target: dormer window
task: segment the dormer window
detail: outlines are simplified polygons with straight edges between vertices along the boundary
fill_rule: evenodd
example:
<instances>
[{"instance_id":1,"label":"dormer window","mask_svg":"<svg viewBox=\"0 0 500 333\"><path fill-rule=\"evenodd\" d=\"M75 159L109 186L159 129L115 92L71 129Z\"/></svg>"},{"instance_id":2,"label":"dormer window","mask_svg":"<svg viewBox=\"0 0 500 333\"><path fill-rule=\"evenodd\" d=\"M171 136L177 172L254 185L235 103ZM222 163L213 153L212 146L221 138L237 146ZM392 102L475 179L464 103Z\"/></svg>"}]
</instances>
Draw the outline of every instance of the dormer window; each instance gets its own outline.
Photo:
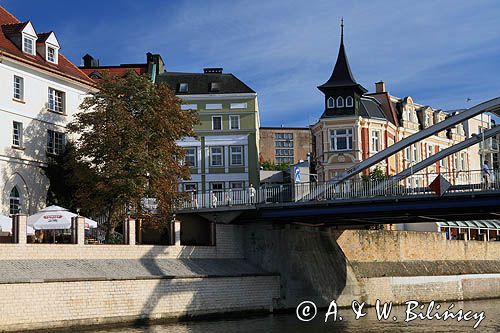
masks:
<instances>
[{"instance_id":1,"label":"dormer window","mask_svg":"<svg viewBox=\"0 0 500 333\"><path fill-rule=\"evenodd\" d=\"M180 83L179 86L178 92L180 92L184 93L188 92L188 83Z\"/></svg>"},{"instance_id":2,"label":"dormer window","mask_svg":"<svg viewBox=\"0 0 500 333\"><path fill-rule=\"evenodd\" d=\"M212 92L216 92L220 91L220 83L218 82L211 82L210 87L210 91Z\"/></svg>"},{"instance_id":3,"label":"dormer window","mask_svg":"<svg viewBox=\"0 0 500 333\"><path fill-rule=\"evenodd\" d=\"M47 61L54 63L57 63L56 58L56 52L57 52L55 48L51 47L47 47Z\"/></svg>"},{"instance_id":4,"label":"dormer window","mask_svg":"<svg viewBox=\"0 0 500 333\"><path fill-rule=\"evenodd\" d=\"M327 101L327 108L334 108L335 106L335 102L333 98L334 97L329 97Z\"/></svg>"},{"instance_id":5,"label":"dormer window","mask_svg":"<svg viewBox=\"0 0 500 333\"><path fill-rule=\"evenodd\" d=\"M338 98L337 96L336 103L337 108L343 108L344 106L344 101L343 97L339 96Z\"/></svg>"},{"instance_id":6,"label":"dormer window","mask_svg":"<svg viewBox=\"0 0 500 333\"><path fill-rule=\"evenodd\" d=\"M346 99L346 107L353 107L353 98L350 96L349 95Z\"/></svg>"},{"instance_id":7,"label":"dormer window","mask_svg":"<svg viewBox=\"0 0 500 333\"><path fill-rule=\"evenodd\" d=\"M34 39L26 36L24 36L23 39L23 52L26 53L33 55L34 55Z\"/></svg>"}]
</instances>

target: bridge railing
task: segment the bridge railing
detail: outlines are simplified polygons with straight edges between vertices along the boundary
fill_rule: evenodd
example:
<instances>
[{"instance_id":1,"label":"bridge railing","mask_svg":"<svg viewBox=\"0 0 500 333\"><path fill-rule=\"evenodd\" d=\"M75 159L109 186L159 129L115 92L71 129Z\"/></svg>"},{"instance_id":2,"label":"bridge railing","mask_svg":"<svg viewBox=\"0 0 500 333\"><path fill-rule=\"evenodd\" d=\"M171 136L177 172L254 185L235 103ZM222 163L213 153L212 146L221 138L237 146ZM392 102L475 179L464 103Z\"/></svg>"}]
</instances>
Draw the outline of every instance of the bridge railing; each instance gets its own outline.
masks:
<instances>
[{"instance_id":1,"label":"bridge railing","mask_svg":"<svg viewBox=\"0 0 500 333\"><path fill-rule=\"evenodd\" d=\"M178 209L188 209L211 208L239 206L252 206L258 204L284 203L335 200L343 200L361 198L386 197L400 197L418 195L437 195L428 186L441 174L451 185L446 193L461 192L474 192L500 189L500 170L491 170L488 177L480 170L473 171L461 171L434 173L416 173L405 179L386 184L386 179L351 179L339 184L331 182L317 182L294 184L270 185L263 185L258 189L235 189L199 192L189 192L189 199ZM381 188L381 184L386 185Z\"/></svg>"}]
</instances>

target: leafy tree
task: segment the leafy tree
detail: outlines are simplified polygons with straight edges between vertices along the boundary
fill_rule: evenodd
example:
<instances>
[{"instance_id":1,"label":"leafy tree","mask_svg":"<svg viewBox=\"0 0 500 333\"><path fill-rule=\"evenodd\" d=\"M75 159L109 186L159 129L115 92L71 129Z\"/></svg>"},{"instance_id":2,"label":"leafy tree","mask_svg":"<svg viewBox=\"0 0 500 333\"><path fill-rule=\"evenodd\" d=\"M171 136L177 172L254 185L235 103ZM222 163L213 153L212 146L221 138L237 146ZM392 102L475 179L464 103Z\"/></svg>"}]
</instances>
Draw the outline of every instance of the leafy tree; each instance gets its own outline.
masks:
<instances>
[{"instance_id":1,"label":"leafy tree","mask_svg":"<svg viewBox=\"0 0 500 333\"><path fill-rule=\"evenodd\" d=\"M178 181L189 177L189 167L181 162L186 152L174 142L186 136L194 136L193 127L198 121L197 113L190 111L181 111L179 98L166 86L153 84L148 77L130 73L124 77L105 77L97 83L97 91L90 94L80 106L81 112L77 113L74 120L69 124L68 130L76 135L75 155L79 172L83 170L89 173L85 179L77 177L79 181L76 196L84 211L106 216L106 240L110 237L117 225L126 218L127 210L142 212L142 199L146 197L155 198L158 206L157 220L167 221L173 206L184 197L178 190Z\"/></svg>"},{"instance_id":2,"label":"leafy tree","mask_svg":"<svg viewBox=\"0 0 500 333\"><path fill-rule=\"evenodd\" d=\"M286 171L289 169L290 165L289 163L284 163L276 164L272 161L269 160L261 162L261 166L263 170L272 171Z\"/></svg>"},{"instance_id":3,"label":"leafy tree","mask_svg":"<svg viewBox=\"0 0 500 333\"><path fill-rule=\"evenodd\" d=\"M382 181L388 178L388 177L382 169L378 166L374 169L375 170L370 171L369 175L366 175L362 176L363 181L367 182L371 181L376 182Z\"/></svg>"}]
</instances>

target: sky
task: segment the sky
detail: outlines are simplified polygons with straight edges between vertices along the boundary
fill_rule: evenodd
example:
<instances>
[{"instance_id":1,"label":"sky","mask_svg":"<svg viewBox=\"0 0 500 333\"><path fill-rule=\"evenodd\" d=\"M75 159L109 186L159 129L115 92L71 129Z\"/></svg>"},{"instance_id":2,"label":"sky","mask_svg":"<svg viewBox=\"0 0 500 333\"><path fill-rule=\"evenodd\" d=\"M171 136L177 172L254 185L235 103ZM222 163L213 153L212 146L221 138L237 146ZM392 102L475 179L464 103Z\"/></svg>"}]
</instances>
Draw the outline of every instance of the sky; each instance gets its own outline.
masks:
<instances>
[{"instance_id":1,"label":"sky","mask_svg":"<svg viewBox=\"0 0 500 333\"><path fill-rule=\"evenodd\" d=\"M306 126L317 121L323 110L323 94L316 88L330 77L337 55L340 39L340 18L344 17L345 45L352 72L359 83L372 92L376 81L383 80L390 94L400 97L411 96L415 102L445 110L465 108L500 95L500 0L394 1L280 0L166 0L85 0L53 0L50 6L43 0L0 0L0 4L23 21L31 20L37 32L54 30L61 46L61 52L77 65L81 65L81 57L87 53L99 59L102 65L114 65L122 63L145 63L147 52L161 53L168 71L201 72L204 67L223 67L225 72L233 73L258 93L261 126Z\"/></svg>"}]
</instances>

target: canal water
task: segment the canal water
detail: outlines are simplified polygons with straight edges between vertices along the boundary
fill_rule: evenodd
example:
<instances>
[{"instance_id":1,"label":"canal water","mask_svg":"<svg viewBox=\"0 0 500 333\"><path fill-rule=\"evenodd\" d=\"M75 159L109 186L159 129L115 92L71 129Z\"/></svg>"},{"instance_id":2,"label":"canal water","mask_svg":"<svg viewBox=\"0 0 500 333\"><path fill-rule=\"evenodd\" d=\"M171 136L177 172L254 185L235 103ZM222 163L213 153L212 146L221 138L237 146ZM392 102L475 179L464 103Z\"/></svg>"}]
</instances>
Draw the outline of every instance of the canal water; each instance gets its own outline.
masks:
<instances>
[{"instance_id":1,"label":"canal water","mask_svg":"<svg viewBox=\"0 0 500 333\"><path fill-rule=\"evenodd\" d=\"M298 319L296 313L256 316L241 318L232 318L212 320L201 320L144 326L133 326L100 330L93 331L100 333L168 333L173 332L177 333L190 332L200 333L267 332L289 333L296 332L430 332L500 332L500 300L487 300L460 302L453 302L453 306L448 312L456 313L462 308L464 314L470 310L469 315L464 317L472 320L467 321L454 319L440 320L419 319L405 322L408 306L394 306L387 320L377 320L376 308L362 308L362 312L367 314L356 321L354 311L350 309L338 309L337 316L337 321L333 322L333 315L330 316L328 322L324 322L326 309L319 309L315 318L308 322L303 322ZM429 312L431 316L437 313L443 315L445 311L449 309L451 303L436 303L435 307ZM419 313L426 314L428 310L428 302L421 311L419 307L411 310L408 314L410 319ZM471 319L475 313L477 319L483 311L484 318L476 329L472 328L479 320ZM436 304L440 304L440 308L436 311ZM310 315L312 312L305 311Z\"/></svg>"}]
</instances>

